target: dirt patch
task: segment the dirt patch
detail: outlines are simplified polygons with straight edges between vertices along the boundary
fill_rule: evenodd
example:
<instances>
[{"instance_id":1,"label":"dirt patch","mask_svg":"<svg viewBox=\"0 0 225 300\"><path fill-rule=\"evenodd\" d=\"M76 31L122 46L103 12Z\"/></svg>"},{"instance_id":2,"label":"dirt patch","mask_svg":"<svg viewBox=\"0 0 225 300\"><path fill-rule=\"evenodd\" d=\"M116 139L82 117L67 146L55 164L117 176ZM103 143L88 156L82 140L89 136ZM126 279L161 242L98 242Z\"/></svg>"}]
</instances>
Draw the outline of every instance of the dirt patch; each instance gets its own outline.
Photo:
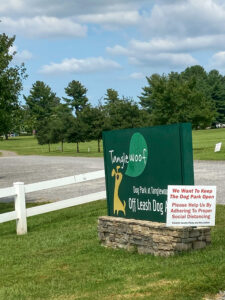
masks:
<instances>
[{"instance_id":1,"label":"dirt patch","mask_svg":"<svg viewBox=\"0 0 225 300\"><path fill-rule=\"evenodd\" d=\"M3 157L9 157L15 156L19 155L15 152L3 150L0 150L1 155L0 158Z\"/></svg>"},{"instance_id":2,"label":"dirt patch","mask_svg":"<svg viewBox=\"0 0 225 300\"><path fill-rule=\"evenodd\" d=\"M220 291L219 293L214 296L210 297L211 296L207 296L202 300L225 300L225 291Z\"/></svg>"}]
</instances>

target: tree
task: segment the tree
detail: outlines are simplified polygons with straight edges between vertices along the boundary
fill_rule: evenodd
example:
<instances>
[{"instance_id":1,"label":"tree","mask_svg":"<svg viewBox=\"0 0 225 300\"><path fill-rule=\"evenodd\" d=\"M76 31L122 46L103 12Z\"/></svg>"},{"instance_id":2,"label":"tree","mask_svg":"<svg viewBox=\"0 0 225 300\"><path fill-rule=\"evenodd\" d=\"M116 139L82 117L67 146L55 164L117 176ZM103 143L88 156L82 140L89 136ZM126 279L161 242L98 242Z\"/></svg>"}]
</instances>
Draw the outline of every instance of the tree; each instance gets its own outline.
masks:
<instances>
[{"instance_id":1,"label":"tree","mask_svg":"<svg viewBox=\"0 0 225 300\"><path fill-rule=\"evenodd\" d=\"M211 70L208 74L207 83L208 81L209 91L210 95L215 104L216 109L217 111L216 122L223 123L225 123L225 76L223 76L216 70Z\"/></svg>"},{"instance_id":2,"label":"tree","mask_svg":"<svg viewBox=\"0 0 225 300\"><path fill-rule=\"evenodd\" d=\"M32 86L30 90L30 95L27 97L24 96L25 101L28 108L30 112L31 117L33 118L35 127L39 127L38 123L42 122L43 120L47 118L48 119L53 114L55 107L59 105L60 101L60 100L47 84L41 81L36 81Z\"/></svg>"},{"instance_id":3,"label":"tree","mask_svg":"<svg viewBox=\"0 0 225 300\"><path fill-rule=\"evenodd\" d=\"M58 142L53 134L53 130L57 123L54 119L56 116L56 109L60 104L60 100L47 84L41 81L36 81L32 86L30 90L30 95L27 97L24 96L25 101L28 108L28 114L29 114L33 124L36 131L36 136L39 144L43 145L44 144L49 144L49 152L50 150L50 144Z\"/></svg>"},{"instance_id":4,"label":"tree","mask_svg":"<svg viewBox=\"0 0 225 300\"><path fill-rule=\"evenodd\" d=\"M62 104L60 103L59 105L55 107L54 112L51 117L49 122L50 132L50 140L52 143L56 143L61 142L61 149L63 153L64 140L65 141L66 140L68 131L71 127L73 122L74 117L71 112L71 111L67 106L66 104Z\"/></svg>"},{"instance_id":5,"label":"tree","mask_svg":"<svg viewBox=\"0 0 225 300\"><path fill-rule=\"evenodd\" d=\"M201 68L190 69L180 74L172 72L166 76L163 74L162 76L155 74L147 78L148 86L143 88L142 96L139 97L141 106L148 111L152 119L153 125L167 124L181 122L192 122L193 128L204 128L210 125L215 117L216 111L211 98L210 97L207 92L208 89L205 81L207 75L203 81L205 74L201 72ZM201 74L201 76L197 76L196 73Z\"/></svg>"},{"instance_id":6,"label":"tree","mask_svg":"<svg viewBox=\"0 0 225 300\"><path fill-rule=\"evenodd\" d=\"M76 143L77 147L77 153L81 152L80 151L79 148L79 144L80 142L84 142L87 140L88 132L88 125L84 123L82 119L79 114L79 116L73 119L70 127L67 132L67 141L70 143Z\"/></svg>"},{"instance_id":7,"label":"tree","mask_svg":"<svg viewBox=\"0 0 225 300\"><path fill-rule=\"evenodd\" d=\"M198 65L193 65L195 66L187 67L182 73L181 71L181 76L185 79L187 80L191 78L191 77L195 77L197 81L199 81L200 85L199 83L200 86L202 82L203 85L205 85L207 78L207 73L202 66Z\"/></svg>"},{"instance_id":8,"label":"tree","mask_svg":"<svg viewBox=\"0 0 225 300\"><path fill-rule=\"evenodd\" d=\"M35 129L34 131L36 119L35 118L31 113L31 112L26 104L21 107L22 113L22 120L21 118L22 131L24 131L30 134L34 134L35 136Z\"/></svg>"},{"instance_id":9,"label":"tree","mask_svg":"<svg viewBox=\"0 0 225 300\"><path fill-rule=\"evenodd\" d=\"M109 89L107 91L109 96L110 95L109 91L113 93L114 97L109 98L107 103L105 106L105 113L107 117L108 115L108 126L110 129L114 129L133 128L143 126L148 126L149 122L146 124L144 124L144 115L146 118L146 114L140 111L140 110L137 103L135 103L132 99L124 97L121 98L123 99L119 99L117 91Z\"/></svg>"},{"instance_id":10,"label":"tree","mask_svg":"<svg viewBox=\"0 0 225 300\"><path fill-rule=\"evenodd\" d=\"M104 99L106 102L107 103L115 103L119 101L119 96L117 91L113 89L107 89L107 92Z\"/></svg>"},{"instance_id":11,"label":"tree","mask_svg":"<svg viewBox=\"0 0 225 300\"><path fill-rule=\"evenodd\" d=\"M88 99L86 95L87 91L87 89L78 81L72 80L65 89L66 94L71 98L63 98L72 110L75 110L76 115L84 109L88 102Z\"/></svg>"},{"instance_id":12,"label":"tree","mask_svg":"<svg viewBox=\"0 0 225 300\"><path fill-rule=\"evenodd\" d=\"M51 138L51 130L50 132L51 126L47 119L42 119L44 120L39 121L38 126L36 137L38 141L38 144L43 145L48 144L48 147L50 153L50 145L52 141Z\"/></svg>"},{"instance_id":13,"label":"tree","mask_svg":"<svg viewBox=\"0 0 225 300\"><path fill-rule=\"evenodd\" d=\"M105 123L105 114L104 109L102 105L98 105L97 107L93 107L89 105L85 107L80 116L81 117L84 124L86 124L87 128L87 133L86 140L97 140L98 142L98 152L100 152L100 144L102 137L102 131L106 128Z\"/></svg>"},{"instance_id":14,"label":"tree","mask_svg":"<svg viewBox=\"0 0 225 300\"><path fill-rule=\"evenodd\" d=\"M11 38L4 34L0 34L0 134L4 134L7 139L9 131L13 131L18 124L16 124L16 120L19 120L18 116L19 110L19 96L21 91L23 87L22 84L23 80L27 77L25 68L23 63L19 66L10 66L10 62L11 63L16 52L10 53L10 48L12 47L15 40L15 36Z\"/></svg>"}]
</instances>

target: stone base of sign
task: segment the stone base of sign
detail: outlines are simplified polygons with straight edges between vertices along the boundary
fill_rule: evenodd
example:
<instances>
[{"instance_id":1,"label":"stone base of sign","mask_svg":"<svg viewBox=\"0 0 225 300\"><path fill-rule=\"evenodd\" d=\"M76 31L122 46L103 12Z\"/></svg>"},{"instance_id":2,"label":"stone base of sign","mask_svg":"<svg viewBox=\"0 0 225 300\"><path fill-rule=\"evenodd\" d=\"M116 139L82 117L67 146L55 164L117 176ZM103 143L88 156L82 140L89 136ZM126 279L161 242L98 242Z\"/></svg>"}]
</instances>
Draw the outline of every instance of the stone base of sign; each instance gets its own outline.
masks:
<instances>
[{"instance_id":1,"label":"stone base of sign","mask_svg":"<svg viewBox=\"0 0 225 300\"><path fill-rule=\"evenodd\" d=\"M117 248L122 248L131 251L136 251L141 254L148 254L164 256L168 256L176 254L182 251L195 250L203 248L211 243L210 227L166 227L166 223L161 223L146 221L132 219L128 219L108 216L101 216L98 221L98 235L102 245L106 247Z\"/></svg>"}]
</instances>

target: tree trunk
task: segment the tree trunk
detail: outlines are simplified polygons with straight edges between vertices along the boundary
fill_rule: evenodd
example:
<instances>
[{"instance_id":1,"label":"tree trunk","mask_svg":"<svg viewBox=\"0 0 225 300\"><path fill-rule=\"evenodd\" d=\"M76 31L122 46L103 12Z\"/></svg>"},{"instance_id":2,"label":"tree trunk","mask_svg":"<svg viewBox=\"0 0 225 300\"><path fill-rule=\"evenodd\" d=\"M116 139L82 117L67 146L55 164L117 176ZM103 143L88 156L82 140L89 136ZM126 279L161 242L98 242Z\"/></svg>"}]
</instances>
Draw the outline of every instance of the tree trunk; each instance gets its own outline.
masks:
<instances>
[{"instance_id":1,"label":"tree trunk","mask_svg":"<svg viewBox=\"0 0 225 300\"><path fill-rule=\"evenodd\" d=\"M64 148L63 150L64 143L62 139L61 144L61 149L63 153Z\"/></svg>"},{"instance_id":2,"label":"tree trunk","mask_svg":"<svg viewBox=\"0 0 225 300\"><path fill-rule=\"evenodd\" d=\"M98 152L100 153L101 152L100 145L101 140L99 138L98 141Z\"/></svg>"},{"instance_id":3,"label":"tree trunk","mask_svg":"<svg viewBox=\"0 0 225 300\"><path fill-rule=\"evenodd\" d=\"M50 143L48 143L48 149L50 153Z\"/></svg>"},{"instance_id":4,"label":"tree trunk","mask_svg":"<svg viewBox=\"0 0 225 300\"><path fill-rule=\"evenodd\" d=\"M5 139L8 140L8 134L5 134Z\"/></svg>"},{"instance_id":5,"label":"tree trunk","mask_svg":"<svg viewBox=\"0 0 225 300\"><path fill-rule=\"evenodd\" d=\"M77 153L79 153L79 142L77 142Z\"/></svg>"}]
</instances>

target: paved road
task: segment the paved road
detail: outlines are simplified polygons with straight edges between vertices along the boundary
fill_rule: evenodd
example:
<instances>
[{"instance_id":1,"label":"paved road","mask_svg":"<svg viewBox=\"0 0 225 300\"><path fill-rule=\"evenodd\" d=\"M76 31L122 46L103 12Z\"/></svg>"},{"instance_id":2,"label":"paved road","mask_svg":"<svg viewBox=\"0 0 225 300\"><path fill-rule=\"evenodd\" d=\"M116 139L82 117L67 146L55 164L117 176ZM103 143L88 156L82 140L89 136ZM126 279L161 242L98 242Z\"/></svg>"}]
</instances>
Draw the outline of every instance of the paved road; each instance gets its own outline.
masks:
<instances>
[{"instance_id":1,"label":"paved road","mask_svg":"<svg viewBox=\"0 0 225 300\"><path fill-rule=\"evenodd\" d=\"M12 157L0 157L0 188L12 186L14 182L22 181L26 184L70 176L78 174L104 169L103 158L63 157L28 156L14 156ZM104 179L101 179L93 181L89 181L85 183L79 184L68 185L64 187L57 188L31 193L27 194L26 198L28 202L35 201L57 201L104 190L105 186ZM8 201L9 199L4 199L4 201Z\"/></svg>"},{"instance_id":2,"label":"paved road","mask_svg":"<svg viewBox=\"0 0 225 300\"><path fill-rule=\"evenodd\" d=\"M31 183L79 174L104 169L103 158L63 157L28 156L12 156L10 157L0 157L0 188L12 186L13 182L22 181L26 183ZM225 204L225 183L225 161L195 161L194 165L195 173L195 185L217 185L217 203ZM70 198L81 195L104 190L105 188L105 183L103 178L95 181L91 181L77 185L69 185L65 187L56 188L28 194L27 197L27 201L57 201ZM4 199L4 201L8 201L8 199Z\"/></svg>"},{"instance_id":3,"label":"paved road","mask_svg":"<svg viewBox=\"0 0 225 300\"><path fill-rule=\"evenodd\" d=\"M220 204L225 204L225 161L195 161L194 165L195 179L195 185L213 185L217 186L217 203Z\"/></svg>"}]
</instances>

